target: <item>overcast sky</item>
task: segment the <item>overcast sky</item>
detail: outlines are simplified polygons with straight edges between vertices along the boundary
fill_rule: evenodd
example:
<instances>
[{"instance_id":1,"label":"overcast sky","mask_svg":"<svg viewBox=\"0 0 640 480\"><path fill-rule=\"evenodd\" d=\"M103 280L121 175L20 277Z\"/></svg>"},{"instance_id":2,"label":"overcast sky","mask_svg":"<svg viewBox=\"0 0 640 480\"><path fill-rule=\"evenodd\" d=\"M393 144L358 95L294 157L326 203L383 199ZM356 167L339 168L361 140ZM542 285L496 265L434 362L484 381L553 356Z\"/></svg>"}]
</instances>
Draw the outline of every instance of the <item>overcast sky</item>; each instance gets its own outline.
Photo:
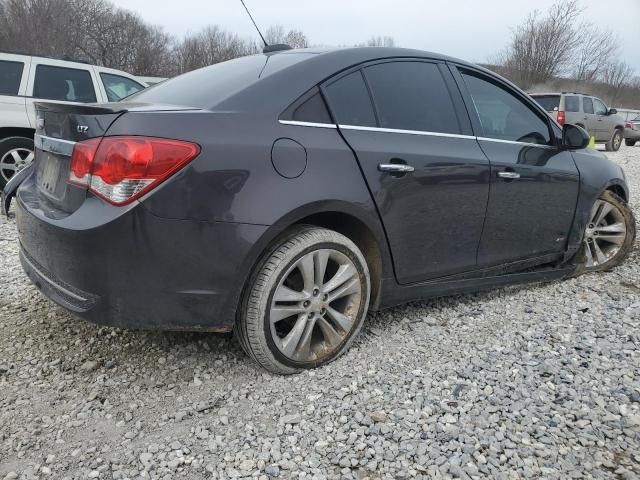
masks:
<instances>
[{"instance_id":1,"label":"overcast sky","mask_svg":"<svg viewBox=\"0 0 640 480\"><path fill-rule=\"evenodd\" d=\"M504 47L514 26L518 24L534 9L546 10L555 0L314 0L245 0L259 25L265 29L270 25L281 24L287 29L295 28L304 31L312 44L327 45L347 45L364 42L373 35L393 36L399 46L429 50L476 62L485 62ZM239 0L182 0L175 2L152 0L113 0L117 5L136 11L149 22L162 26L167 32L180 36L188 32L195 32L208 24L217 24L246 38L258 37ZM614 32L620 40L622 58L630 64L640 73L640 0L625 0L620 3L603 0L582 0L585 19Z\"/></svg>"}]
</instances>

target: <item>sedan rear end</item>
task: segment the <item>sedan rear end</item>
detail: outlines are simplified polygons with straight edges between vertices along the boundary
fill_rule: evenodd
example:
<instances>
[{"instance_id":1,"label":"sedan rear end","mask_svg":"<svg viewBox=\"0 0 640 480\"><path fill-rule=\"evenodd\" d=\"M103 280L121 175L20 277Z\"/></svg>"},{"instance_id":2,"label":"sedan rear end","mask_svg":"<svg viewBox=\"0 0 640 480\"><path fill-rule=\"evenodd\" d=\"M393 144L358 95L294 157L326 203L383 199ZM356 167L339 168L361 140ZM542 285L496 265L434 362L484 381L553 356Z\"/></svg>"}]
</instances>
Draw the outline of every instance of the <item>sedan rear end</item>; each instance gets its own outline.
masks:
<instances>
[{"instance_id":1,"label":"sedan rear end","mask_svg":"<svg viewBox=\"0 0 640 480\"><path fill-rule=\"evenodd\" d=\"M638 142L640 142L640 116L639 116L630 121L626 122L624 134L626 146L634 146Z\"/></svg>"},{"instance_id":2,"label":"sedan rear end","mask_svg":"<svg viewBox=\"0 0 640 480\"><path fill-rule=\"evenodd\" d=\"M200 221L170 214L171 201L166 208L145 205L145 201L158 191L179 188L185 178L192 178L208 159L205 149L195 138L178 139L163 137L161 125L169 117L193 132L192 109L127 105L112 107L65 106L41 104L38 109L40 127L36 136L36 156L33 173L22 183L17 196L17 222L20 234L20 257L27 275L48 297L84 318L106 325L152 328L228 330L228 321L223 325L222 318L228 318L236 304L227 304L235 283L237 266L242 264L251 240L262 234L265 227ZM160 134L149 135L154 127ZM214 115L204 113L196 119ZM202 269L203 261L210 266Z\"/></svg>"}]
</instances>

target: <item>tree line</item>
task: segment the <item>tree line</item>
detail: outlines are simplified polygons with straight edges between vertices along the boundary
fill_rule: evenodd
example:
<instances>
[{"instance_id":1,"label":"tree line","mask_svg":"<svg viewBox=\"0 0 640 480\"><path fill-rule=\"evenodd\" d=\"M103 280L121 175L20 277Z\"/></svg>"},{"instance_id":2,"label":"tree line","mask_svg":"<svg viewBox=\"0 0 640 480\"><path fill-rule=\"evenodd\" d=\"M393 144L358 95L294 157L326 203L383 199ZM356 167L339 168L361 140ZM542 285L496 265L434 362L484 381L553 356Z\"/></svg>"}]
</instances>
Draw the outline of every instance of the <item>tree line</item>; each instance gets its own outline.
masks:
<instances>
[{"instance_id":1,"label":"tree line","mask_svg":"<svg viewBox=\"0 0 640 480\"><path fill-rule=\"evenodd\" d=\"M263 45L254 39L243 38L216 25L209 26L196 33L190 33L179 39L146 22L136 13L117 7L107 0L0 0L0 51L26 53L72 59L126 71L137 75L169 77L208 65L261 51ZM295 48L309 47L309 40L303 32L295 29L287 30L282 26L274 25L265 30L264 37L269 44L285 43ZM365 44L372 45L390 46L394 44L392 37L374 37Z\"/></svg>"},{"instance_id":2,"label":"tree line","mask_svg":"<svg viewBox=\"0 0 640 480\"><path fill-rule=\"evenodd\" d=\"M213 25L178 38L147 22L136 13L115 6L108 0L0 0L0 50L43 55L86 61L95 64L127 71L137 75L169 77L204 66L261 51L262 45L254 39L244 38L217 25ZM488 66L528 91L576 89L599 96L612 105L640 108L640 79L629 65L619 59L619 41L611 31L604 30L585 20L580 0L558 0L549 10L543 13L535 11L513 30L508 45ZM310 47L310 41L302 31L275 25L264 32L268 44L285 43L297 48ZM395 46L395 39L385 36L375 36L357 46Z\"/></svg>"},{"instance_id":3,"label":"tree line","mask_svg":"<svg viewBox=\"0 0 640 480\"><path fill-rule=\"evenodd\" d=\"M615 34L584 19L584 10L579 0L559 0L545 12L534 11L525 20L513 30L509 44L488 66L528 91L578 90L601 97L610 104L640 109L640 78L631 66L620 59L620 44Z\"/></svg>"}]
</instances>

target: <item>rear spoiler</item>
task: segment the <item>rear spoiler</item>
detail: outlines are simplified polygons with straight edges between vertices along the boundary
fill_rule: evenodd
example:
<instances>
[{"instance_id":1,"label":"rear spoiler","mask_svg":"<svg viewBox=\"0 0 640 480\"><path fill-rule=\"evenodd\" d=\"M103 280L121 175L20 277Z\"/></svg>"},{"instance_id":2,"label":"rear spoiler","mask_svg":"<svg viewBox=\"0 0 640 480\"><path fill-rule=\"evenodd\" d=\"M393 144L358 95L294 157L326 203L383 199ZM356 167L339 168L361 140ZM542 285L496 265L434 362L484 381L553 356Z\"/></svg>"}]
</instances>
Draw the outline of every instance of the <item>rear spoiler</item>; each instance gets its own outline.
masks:
<instances>
[{"instance_id":1,"label":"rear spoiler","mask_svg":"<svg viewBox=\"0 0 640 480\"><path fill-rule=\"evenodd\" d=\"M93 104L35 102L34 105L37 111L62 113L66 113L84 115L94 115L113 114L129 112L139 112L152 111L156 112L163 111L173 111L202 110L198 108L173 105L143 103L139 102L128 102L124 101L120 102Z\"/></svg>"}]
</instances>

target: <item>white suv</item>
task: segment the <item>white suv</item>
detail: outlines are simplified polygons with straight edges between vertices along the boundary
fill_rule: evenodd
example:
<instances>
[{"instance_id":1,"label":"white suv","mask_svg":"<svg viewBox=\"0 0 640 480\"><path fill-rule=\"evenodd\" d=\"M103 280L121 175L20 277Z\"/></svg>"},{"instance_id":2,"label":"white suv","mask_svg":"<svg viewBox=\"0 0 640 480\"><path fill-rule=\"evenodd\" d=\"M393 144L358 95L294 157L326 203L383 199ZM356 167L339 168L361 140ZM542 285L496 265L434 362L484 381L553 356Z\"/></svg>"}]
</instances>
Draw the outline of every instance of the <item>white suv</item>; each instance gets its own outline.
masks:
<instances>
[{"instance_id":1,"label":"white suv","mask_svg":"<svg viewBox=\"0 0 640 480\"><path fill-rule=\"evenodd\" d=\"M135 77L122 71L81 63L34 56L0 53L0 191L13 174L30 163L33 157L33 137L35 129L35 117L34 102L42 100L54 103L77 103L114 102L146 88L145 84Z\"/></svg>"}]
</instances>

